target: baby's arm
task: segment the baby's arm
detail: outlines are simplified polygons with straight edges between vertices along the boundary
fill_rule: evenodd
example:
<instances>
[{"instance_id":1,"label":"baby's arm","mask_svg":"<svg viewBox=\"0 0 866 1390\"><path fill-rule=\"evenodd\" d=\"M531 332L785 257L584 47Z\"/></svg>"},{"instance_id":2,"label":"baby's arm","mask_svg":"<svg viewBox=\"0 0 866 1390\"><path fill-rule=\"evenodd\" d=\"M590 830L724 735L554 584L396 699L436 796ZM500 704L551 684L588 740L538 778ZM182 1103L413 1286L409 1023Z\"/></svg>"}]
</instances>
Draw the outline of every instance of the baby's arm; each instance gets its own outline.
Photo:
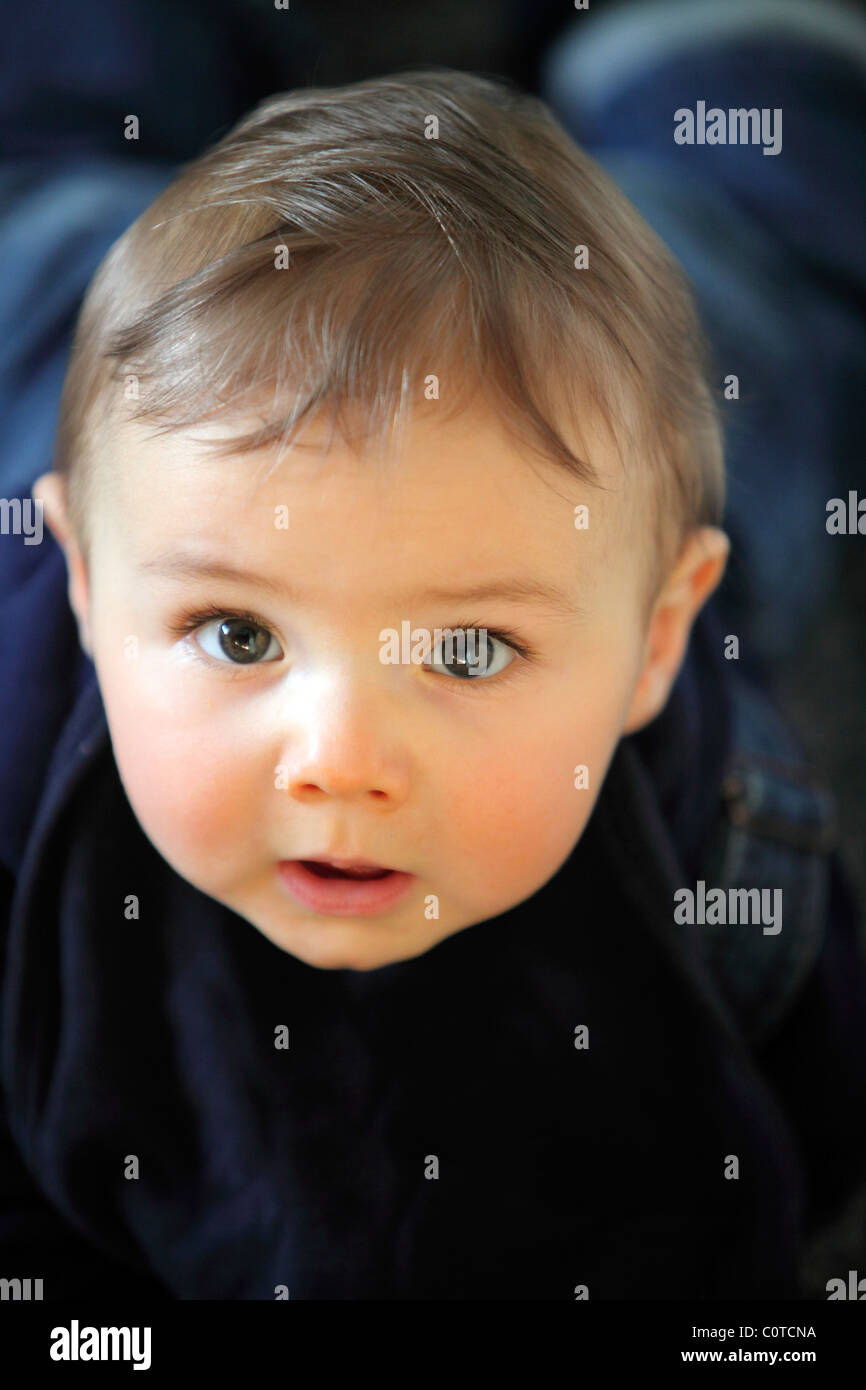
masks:
<instances>
[{"instance_id":1,"label":"baby's arm","mask_svg":"<svg viewBox=\"0 0 866 1390\"><path fill-rule=\"evenodd\" d=\"M33 1281L42 1280L41 1297L47 1301L69 1298L105 1298L165 1300L172 1296L158 1281L142 1275L102 1254L69 1224L41 1190L26 1167L9 1126L5 1092L0 1092L0 1279L31 1279L31 1299L38 1295ZM7 869L0 869L0 948L5 940L13 885ZM5 950L0 949L0 959L5 958ZM5 981L5 968L0 981Z\"/></svg>"},{"instance_id":2,"label":"baby's arm","mask_svg":"<svg viewBox=\"0 0 866 1390\"><path fill-rule=\"evenodd\" d=\"M172 1296L157 1281L144 1277L104 1256L68 1225L41 1192L28 1173L12 1138L4 1112L0 1117L0 1278L31 1280L31 1299L36 1296L35 1280L41 1280L41 1297L47 1301L69 1298L145 1298L162 1302Z\"/></svg>"},{"instance_id":3,"label":"baby's arm","mask_svg":"<svg viewBox=\"0 0 866 1390\"><path fill-rule=\"evenodd\" d=\"M831 874L826 937L818 959L792 1010L757 1054L758 1066L772 1084L798 1136L807 1179L806 1233L838 1214L859 1189L866 1188L866 962L858 937L856 908L835 856L830 863Z\"/></svg>"}]
</instances>

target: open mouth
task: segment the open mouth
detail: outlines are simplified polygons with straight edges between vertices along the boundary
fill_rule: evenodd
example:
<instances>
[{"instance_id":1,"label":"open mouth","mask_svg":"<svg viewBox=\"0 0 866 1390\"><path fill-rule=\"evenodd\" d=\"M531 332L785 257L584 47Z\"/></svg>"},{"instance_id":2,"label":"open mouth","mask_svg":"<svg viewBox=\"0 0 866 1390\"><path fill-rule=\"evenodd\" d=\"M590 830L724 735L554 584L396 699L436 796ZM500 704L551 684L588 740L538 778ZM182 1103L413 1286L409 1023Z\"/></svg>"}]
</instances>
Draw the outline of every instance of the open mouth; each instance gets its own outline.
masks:
<instances>
[{"instance_id":1,"label":"open mouth","mask_svg":"<svg viewBox=\"0 0 866 1390\"><path fill-rule=\"evenodd\" d=\"M391 909L410 892L416 880L413 874L362 861L291 860L278 862L277 869L280 883L294 901L318 913L329 916L369 916Z\"/></svg>"},{"instance_id":2,"label":"open mouth","mask_svg":"<svg viewBox=\"0 0 866 1390\"><path fill-rule=\"evenodd\" d=\"M382 879L394 872L386 868L370 866L347 868L338 868L332 864L321 861L312 861L303 860L298 861L308 870L317 876L323 878L338 878L356 880Z\"/></svg>"}]
</instances>

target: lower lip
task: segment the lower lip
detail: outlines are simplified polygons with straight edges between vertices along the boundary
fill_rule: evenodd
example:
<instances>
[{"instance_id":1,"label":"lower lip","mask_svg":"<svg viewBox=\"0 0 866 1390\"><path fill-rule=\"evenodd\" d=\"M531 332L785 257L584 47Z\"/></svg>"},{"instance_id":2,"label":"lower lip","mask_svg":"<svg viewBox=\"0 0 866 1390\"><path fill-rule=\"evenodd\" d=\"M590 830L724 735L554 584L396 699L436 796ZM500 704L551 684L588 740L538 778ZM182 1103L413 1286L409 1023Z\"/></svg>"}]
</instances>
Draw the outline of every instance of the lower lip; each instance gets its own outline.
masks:
<instances>
[{"instance_id":1,"label":"lower lip","mask_svg":"<svg viewBox=\"0 0 866 1390\"><path fill-rule=\"evenodd\" d=\"M416 879L414 875L393 870L385 878L362 880L343 878L321 878L298 861L280 861L277 866L280 881L298 903L317 912L340 916L368 916L384 911L405 897Z\"/></svg>"}]
</instances>

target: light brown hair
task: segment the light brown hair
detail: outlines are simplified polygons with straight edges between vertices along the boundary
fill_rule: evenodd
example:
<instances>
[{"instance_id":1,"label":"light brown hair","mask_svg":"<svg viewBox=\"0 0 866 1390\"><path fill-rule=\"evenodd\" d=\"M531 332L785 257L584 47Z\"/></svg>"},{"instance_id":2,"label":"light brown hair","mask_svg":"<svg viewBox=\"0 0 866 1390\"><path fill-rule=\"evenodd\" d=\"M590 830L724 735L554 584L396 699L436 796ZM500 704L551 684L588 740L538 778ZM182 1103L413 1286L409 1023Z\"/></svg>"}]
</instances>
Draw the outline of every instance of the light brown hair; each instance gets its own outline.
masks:
<instances>
[{"instance_id":1,"label":"light brown hair","mask_svg":"<svg viewBox=\"0 0 866 1390\"><path fill-rule=\"evenodd\" d=\"M444 68L391 75L336 88L299 89L266 99L203 155L185 165L109 251L90 284L80 315L61 400L54 466L66 475L72 521L85 550L95 477L96 433L121 407L129 418L152 422L157 433L242 414L252 398L269 401L260 431L209 444L221 455L290 442L305 420L327 404L338 421L349 407L369 433L385 438L438 375L443 409L456 410L479 382L518 438L587 482L596 481L592 463L565 442L589 409L614 439L625 468L648 483L658 579L690 526L720 523L725 492L719 415L708 382L707 351L685 275L663 244L597 164L562 130L544 103L496 80ZM587 247L588 267L575 268L576 248ZM123 386L136 382L137 400Z\"/></svg>"}]
</instances>

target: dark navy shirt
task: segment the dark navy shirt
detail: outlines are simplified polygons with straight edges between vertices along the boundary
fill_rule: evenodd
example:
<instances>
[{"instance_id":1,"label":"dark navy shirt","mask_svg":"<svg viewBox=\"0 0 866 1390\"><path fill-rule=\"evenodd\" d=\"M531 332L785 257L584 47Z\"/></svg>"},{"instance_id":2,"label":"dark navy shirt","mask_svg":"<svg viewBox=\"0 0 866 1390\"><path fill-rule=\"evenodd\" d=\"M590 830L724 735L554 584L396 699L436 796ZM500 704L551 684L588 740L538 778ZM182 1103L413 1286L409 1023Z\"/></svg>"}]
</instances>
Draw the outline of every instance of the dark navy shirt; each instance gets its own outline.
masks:
<instances>
[{"instance_id":1,"label":"dark navy shirt","mask_svg":"<svg viewBox=\"0 0 866 1390\"><path fill-rule=\"evenodd\" d=\"M842 1199L866 1161L866 1046L863 971L855 953L852 909L836 876L826 946L794 1008L757 1055L673 924L673 891L698 872L717 815L725 749L727 672L709 613L701 619L667 710L645 731L620 742L587 829L562 869L525 903L442 941L423 956L368 972L318 970L281 951L253 926L176 875L140 830L117 774L94 668L77 643L62 554L48 532L39 547L7 535L0 545L3 647L0 698L3 1124L0 1133L0 1275L43 1278L45 1298L134 1290L142 1298L271 1299L284 1286L292 1299L572 1299L581 1285L592 1299L797 1297L798 1254L807 1222ZM129 894L139 897L139 919L124 916ZM287 1050L274 1047L280 1024L290 1030ZM574 1046L584 1024L589 1046Z\"/></svg>"}]
</instances>

